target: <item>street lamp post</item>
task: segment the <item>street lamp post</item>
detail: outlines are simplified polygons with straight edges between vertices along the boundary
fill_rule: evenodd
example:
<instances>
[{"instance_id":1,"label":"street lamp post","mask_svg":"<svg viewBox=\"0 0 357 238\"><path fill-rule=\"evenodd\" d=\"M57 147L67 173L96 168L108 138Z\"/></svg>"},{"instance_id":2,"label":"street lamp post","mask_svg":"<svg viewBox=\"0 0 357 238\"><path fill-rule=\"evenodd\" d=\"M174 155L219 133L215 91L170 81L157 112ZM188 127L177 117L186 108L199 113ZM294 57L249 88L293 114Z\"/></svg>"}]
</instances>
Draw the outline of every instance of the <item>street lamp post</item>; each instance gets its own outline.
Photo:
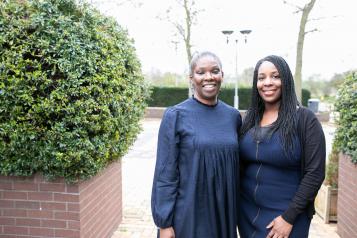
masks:
<instances>
[{"instance_id":1,"label":"street lamp post","mask_svg":"<svg viewBox=\"0 0 357 238\"><path fill-rule=\"evenodd\" d=\"M229 30L224 30L221 32L225 35L226 35L227 38L226 39L227 45L229 42L229 36L235 31Z\"/></svg>"},{"instance_id":2,"label":"street lamp post","mask_svg":"<svg viewBox=\"0 0 357 238\"><path fill-rule=\"evenodd\" d=\"M239 32L245 36L245 43L247 43L247 37L249 33L250 35L251 31L252 30L242 30Z\"/></svg>"},{"instance_id":3,"label":"street lamp post","mask_svg":"<svg viewBox=\"0 0 357 238\"><path fill-rule=\"evenodd\" d=\"M236 39L236 50L235 55L236 73L236 82L235 91L236 89L235 96L236 94L234 103L235 102L234 106L237 110L239 108L239 104L238 87L238 39ZM240 33L244 35L244 40L246 44L247 42L247 37L250 32L251 34L251 30L241 30Z\"/></svg>"},{"instance_id":4,"label":"street lamp post","mask_svg":"<svg viewBox=\"0 0 357 238\"><path fill-rule=\"evenodd\" d=\"M234 100L234 108L239 109L239 104L238 85L238 39L239 38L235 39L236 46L235 53L235 75L236 79L235 81ZM229 36L235 31L229 30L225 30L221 32L225 35L226 35L227 39L226 41L228 46L229 40ZM247 36L250 32L251 34L251 30L241 30L240 33L245 36L244 37L245 43L247 43Z\"/></svg>"},{"instance_id":5,"label":"street lamp post","mask_svg":"<svg viewBox=\"0 0 357 238\"><path fill-rule=\"evenodd\" d=\"M236 53L236 71L235 69L236 73L236 78L237 76L235 83L235 89L234 93L235 91L234 98L234 106L237 110L238 108L238 85L237 80L238 82L237 71L237 52ZM226 35L227 39L226 37L226 40L228 46L229 40L229 36L235 31L229 30L225 30L221 32L225 35ZM239 40L236 40L236 45L238 41ZM236 50L237 51L237 48Z\"/></svg>"},{"instance_id":6,"label":"street lamp post","mask_svg":"<svg viewBox=\"0 0 357 238\"><path fill-rule=\"evenodd\" d=\"M235 87L234 104L234 108L239 109L239 103L238 86L238 39L236 39L235 42L236 42L235 57L235 76L236 78L235 83Z\"/></svg>"}]
</instances>

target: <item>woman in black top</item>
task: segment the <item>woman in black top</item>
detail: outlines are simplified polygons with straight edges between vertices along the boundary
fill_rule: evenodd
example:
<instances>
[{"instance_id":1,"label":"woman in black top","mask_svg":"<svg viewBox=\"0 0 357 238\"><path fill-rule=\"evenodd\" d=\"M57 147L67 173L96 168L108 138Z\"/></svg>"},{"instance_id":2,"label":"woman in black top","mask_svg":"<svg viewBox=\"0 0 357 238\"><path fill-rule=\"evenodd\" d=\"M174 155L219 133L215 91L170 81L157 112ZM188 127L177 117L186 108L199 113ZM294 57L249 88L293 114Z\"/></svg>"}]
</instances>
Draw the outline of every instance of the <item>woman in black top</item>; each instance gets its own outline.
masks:
<instances>
[{"instance_id":1,"label":"woman in black top","mask_svg":"<svg viewBox=\"0 0 357 238\"><path fill-rule=\"evenodd\" d=\"M194 89L194 96L166 110L161 123L159 132L157 154L152 193L152 211L154 222L159 228L158 237L163 238L237 238L236 223L238 172L239 157L238 150L238 134L241 124L241 118L238 110L226 104L218 99L218 95L223 78L222 64L218 57L210 52L201 52L194 55L190 67L190 79Z\"/></svg>"},{"instance_id":2,"label":"woman in black top","mask_svg":"<svg viewBox=\"0 0 357 238\"><path fill-rule=\"evenodd\" d=\"M241 186L238 215L238 227L241 238L255 237L260 238L272 237L277 238L295 237L300 238L307 237L312 216L314 212L313 201L323 181L325 173L325 139L321 125L313 113L309 110L300 106L295 94L293 78L289 67L285 60L278 56L271 55L259 60L254 71L252 98L251 106L248 110L243 122L240 134Z\"/></svg>"}]
</instances>

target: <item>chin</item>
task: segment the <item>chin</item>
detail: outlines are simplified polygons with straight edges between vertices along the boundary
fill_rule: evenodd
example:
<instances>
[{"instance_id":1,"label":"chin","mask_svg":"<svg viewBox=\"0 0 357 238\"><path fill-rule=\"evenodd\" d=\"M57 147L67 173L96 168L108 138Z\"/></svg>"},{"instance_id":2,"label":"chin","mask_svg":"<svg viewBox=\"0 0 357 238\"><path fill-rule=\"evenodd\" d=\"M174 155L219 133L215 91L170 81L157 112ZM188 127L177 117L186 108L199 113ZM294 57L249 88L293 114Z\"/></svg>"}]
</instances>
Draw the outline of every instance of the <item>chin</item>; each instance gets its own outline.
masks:
<instances>
[{"instance_id":1,"label":"chin","mask_svg":"<svg viewBox=\"0 0 357 238\"><path fill-rule=\"evenodd\" d=\"M275 104L279 104L280 103L280 99L263 99L264 102L268 104L274 105Z\"/></svg>"}]
</instances>

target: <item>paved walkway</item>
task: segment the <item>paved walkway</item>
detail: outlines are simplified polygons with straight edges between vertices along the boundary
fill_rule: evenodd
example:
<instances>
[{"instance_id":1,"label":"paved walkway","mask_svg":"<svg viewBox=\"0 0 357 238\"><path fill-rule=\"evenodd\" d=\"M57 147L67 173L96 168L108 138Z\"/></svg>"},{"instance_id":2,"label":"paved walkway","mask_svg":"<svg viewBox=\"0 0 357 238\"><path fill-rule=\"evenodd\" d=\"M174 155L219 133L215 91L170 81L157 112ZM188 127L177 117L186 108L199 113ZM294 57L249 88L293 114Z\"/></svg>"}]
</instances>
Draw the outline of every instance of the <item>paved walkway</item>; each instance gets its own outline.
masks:
<instances>
[{"instance_id":1,"label":"paved walkway","mask_svg":"<svg viewBox=\"0 0 357 238\"><path fill-rule=\"evenodd\" d=\"M157 138L157 134L160 122L160 119L145 119L142 124L143 130L127 155L123 159L122 167L123 185L123 221L111 238L156 238L156 229L151 217L150 200L153 174L155 163L155 159ZM336 224L324 224L322 220L319 216L315 215L310 229L310 238L340 238L336 233ZM327 144L331 143L334 129L324 124L324 128ZM326 150L330 150L329 144Z\"/></svg>"}]
</instances>

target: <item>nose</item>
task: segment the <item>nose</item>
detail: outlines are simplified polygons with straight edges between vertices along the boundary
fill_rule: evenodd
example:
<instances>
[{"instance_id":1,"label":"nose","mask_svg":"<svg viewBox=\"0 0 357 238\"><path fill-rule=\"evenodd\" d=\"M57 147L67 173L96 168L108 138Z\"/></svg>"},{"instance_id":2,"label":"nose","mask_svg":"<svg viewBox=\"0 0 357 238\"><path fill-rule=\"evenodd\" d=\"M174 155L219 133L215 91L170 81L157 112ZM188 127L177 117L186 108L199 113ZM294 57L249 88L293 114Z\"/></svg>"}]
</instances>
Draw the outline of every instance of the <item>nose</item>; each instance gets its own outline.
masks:
<instances>
[{"instance_id":1,"label":"nose","mask_svg":"<svg viewBox=\"0 0 357 238\"><path fill-rule=\"evenodd\" d=\"M272 78L270 77L266 77L263 82L264 85L271 85L272 83Z\"/></svg>"},{"instance_id":2,"label":"nose","mask_svg":"<svg viewBox=\"0 0 357 238\"><path fill-rule=\"evenodd\" d=\"M211 72L206 72L204 75L204 79L207 80L211 80L213 77Z\"/></svg>"}]
</instances>

